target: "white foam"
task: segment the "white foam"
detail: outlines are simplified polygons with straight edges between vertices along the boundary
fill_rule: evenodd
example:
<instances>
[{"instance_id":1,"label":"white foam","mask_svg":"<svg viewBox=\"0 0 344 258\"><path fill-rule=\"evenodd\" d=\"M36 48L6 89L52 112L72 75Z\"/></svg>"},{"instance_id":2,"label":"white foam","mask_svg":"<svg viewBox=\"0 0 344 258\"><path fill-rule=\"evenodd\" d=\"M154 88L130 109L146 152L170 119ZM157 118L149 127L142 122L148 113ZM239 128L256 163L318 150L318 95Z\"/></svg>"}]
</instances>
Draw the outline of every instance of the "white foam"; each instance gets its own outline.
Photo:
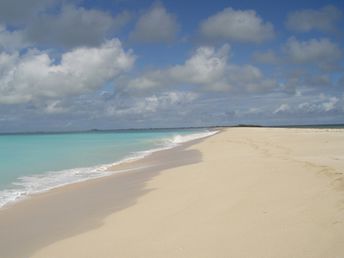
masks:
<instances>
[{"instance_id":1,"label":"white foam","mask_svg":"<svg viewBox=\"0 0 344 258\"><path fill-rule=\"evenodd\" d=\"M125 172L126 170L113 172L108 170L112 166L127 162L129 162L143 158L153 153L158 151L172 148L186 142L210 136L215 134L219 131L207 131L205 132L182 135L175 135L174 137L163 140L160 147L144 151L136 152L117 162L109 164L105 164L97 166L68 169L59 171L53 171L42 174L29 176L19 177L16 182L12 183L12 187L9 189L0 190L0 208L6 205L26 198L31 195L48 191L55 188L92 179L103 177L116 173Z\"/></svg>"},{"instance_id":2,"label":"white foam","mask_svg":"<svg viewBox=\"0 0 344 258\"><path fill-rule=\"evenodd\" d=\"M204 132L198 133L183 135L176 135L172 138L171 143L173 145L179 145L179 144L194 140L204 138L215 134L219 132L217 131L208 131Z\"/></svg>"}]
</instances>

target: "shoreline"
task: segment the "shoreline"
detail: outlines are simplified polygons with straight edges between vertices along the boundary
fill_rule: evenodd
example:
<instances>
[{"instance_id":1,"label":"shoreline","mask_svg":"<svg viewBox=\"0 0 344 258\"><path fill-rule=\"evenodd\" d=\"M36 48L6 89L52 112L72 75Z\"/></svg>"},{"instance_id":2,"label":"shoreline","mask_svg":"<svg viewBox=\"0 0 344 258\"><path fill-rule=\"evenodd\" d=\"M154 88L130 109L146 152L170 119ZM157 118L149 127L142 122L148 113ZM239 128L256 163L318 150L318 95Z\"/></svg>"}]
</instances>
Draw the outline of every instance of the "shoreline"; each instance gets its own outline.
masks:
<instances>
[{"instance_id":1,"label":"shoreline","mask_svg":"<svg viewBox=\"0 0 344 258\"><path fill-rule=\"evenodd\" d=\"M168 168L181 166L195 162L199 162L201 158L197 152L187 151L189 147L215 135L215 134L201 138L188 141L173 147L155 151L139 159L127 162L116 164L108 168L111 174L97 178L69 184L54 188L50 190L32 195L28 198L8 204L0 209L0 232L15 232L9 236L0 233L0 257L5 254L5 258L27 256L42 247L59 239L84 232L100 226L101 219L110 214L131 205L135 199L142 194L141 189L144 185L146 181L157 175ZM93 194L106 200L101 206L96 199L92 200L93 205L89 206L85 201L82 205L83 210L79 210L69 219L69 223L65 223L65 211L70 212L77 200L83 199L86 195L91 198ZM114 197L115 202L113 207L108 207L112 199L103 189L117 186L119 193L126 191L125 187L129 187L133 191L129 196L122 198ZM40 233L32 222L41 224L36 218L43 219L44 224L39 226ZM94 205L98 206L96 210L92 209ZM131 184L134 184L136 189L132 189ZM21 247L15 246L21 242ZM65 200L69 200L69 202L65 203ZM219 129L216 134L220 133Z\"/></svg>"},{"instance_id":2,"label":"shoreline","mask_svg":"<svg viewBox=\"0 0 344 258\"><path fill-rule=\"evenodd\" d=\"M114 173L113 170L114 167L117 173L128 172L126 171L119 171L116 167L129 163L135 162L159 151L171 149L176 147L182 144L193 140L200 139L216 134L219 130L212 129L208 129L201 132L196 132L183 135L176 134L173 138L168 138L165 143L160 146L155 146L150 149L134 152L127 155L117 161L110 163L99 164L86 167L80 167L70 168L39 174L35 174L24 176L36 181L31 183L38 181L38 186L31 189L30 185L26 187L25 182L18 181L20 178L13 183L19 183L20 187L8 188L1 190L2 194L0 201L0 210L14 205L19 202L24 201L38 194L44 193L58 188L77 183L80 183L104 177L110 176Z\"/></svg>"},{"instance_id":3,"label":"shoreline","mask_svg":"<svg viewBox=\"0 0 344 258\"><path fill-rule=\"evenodd\" d=\"M172 149L157 152L131 164L134 170L123 173L66 186L35 196L8 209L0 212L0 256L41 258L48 257L157 257L303 257L340 257L344 255L342 243L344 236L344 208L343 204L344 178L344 155L341 144L344 139L344 130L264 128L232 128L223 130L214 136L186 143ZM118 165L117 169L128 169L129 164Z\"/></svg>"}]
</instances>

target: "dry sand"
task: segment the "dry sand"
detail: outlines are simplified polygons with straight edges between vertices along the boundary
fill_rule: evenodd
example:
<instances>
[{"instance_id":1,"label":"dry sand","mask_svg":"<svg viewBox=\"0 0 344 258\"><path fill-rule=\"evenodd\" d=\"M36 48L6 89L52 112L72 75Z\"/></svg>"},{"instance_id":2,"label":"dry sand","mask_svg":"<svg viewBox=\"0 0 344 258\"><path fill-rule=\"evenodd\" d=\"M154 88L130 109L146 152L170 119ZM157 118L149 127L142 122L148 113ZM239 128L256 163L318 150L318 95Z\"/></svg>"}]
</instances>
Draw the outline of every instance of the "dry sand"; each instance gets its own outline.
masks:
<instances>
[{"instance_id":1,"label":"dry sand","mask_svg":"<svg viewBox=\"0 0 344 258\"><path fill-rule=\"evenodd\" d=\"M0 213L0 249L15 257L17 252L9 249L18 246L17 254L26 252L26 257L44 258L131 257L175 257L196 258L259 257L321 257L331 258L344 256L344 129L306 129L232 128L195 144L153 155L138 166L149 166L143 169L67 187L31 198ZM13 230L14 224L24 227L33 220L33 216L39 216L34 227ZM33 241L21 236L29 230L37 238ZM6 235L12 235L11 239L1 246ZM30 219L18 219L19 214ZM57 221L55 226L51 225L53 220ZM12 243L18 236L20 241ZM44 231L44 225L50 227Z\"/></svg>"}]
</instances>

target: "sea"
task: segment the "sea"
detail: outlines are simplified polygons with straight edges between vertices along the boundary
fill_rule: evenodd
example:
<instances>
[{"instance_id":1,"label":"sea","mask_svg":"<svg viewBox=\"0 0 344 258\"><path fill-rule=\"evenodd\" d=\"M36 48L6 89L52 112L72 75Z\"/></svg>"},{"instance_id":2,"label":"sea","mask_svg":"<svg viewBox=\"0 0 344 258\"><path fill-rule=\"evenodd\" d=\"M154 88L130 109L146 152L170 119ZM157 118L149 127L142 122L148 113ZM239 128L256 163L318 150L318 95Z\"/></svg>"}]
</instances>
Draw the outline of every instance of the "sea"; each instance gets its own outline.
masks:
<instances>
[{"instance_id":1,"label":"sea","mask_svg":"<svg viewBox=\"0 0 344 258\"><path fill-rule=\"evenodd\" d=\"M185 142L209 136L217 132L213 130L203 129L167 129L163 130L131 130L109 131L99 131L64 133L0 134L0 208L11 203L28 198L29 196L69 184L111 175L112 173L107 170L110 166L142 158L156 151L175 147Z\"/></svg>"}]
</instances>

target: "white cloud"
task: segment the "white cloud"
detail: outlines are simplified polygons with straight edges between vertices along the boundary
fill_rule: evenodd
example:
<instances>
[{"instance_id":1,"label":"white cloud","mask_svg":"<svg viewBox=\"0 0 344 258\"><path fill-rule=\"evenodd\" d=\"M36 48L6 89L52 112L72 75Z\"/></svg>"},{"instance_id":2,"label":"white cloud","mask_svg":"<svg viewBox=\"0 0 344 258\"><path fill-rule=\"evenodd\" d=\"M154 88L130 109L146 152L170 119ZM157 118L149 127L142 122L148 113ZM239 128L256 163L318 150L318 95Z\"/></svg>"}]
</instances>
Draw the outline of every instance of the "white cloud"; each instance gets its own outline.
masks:
<instances>
[{"instance_id":1,"label":"white cloud","mask_svg":"<svg viewBox=\"0 0 344 258\"><path fill-rule=\"evenodd\" d=\"M147 113L152 113L178 106L193 102L198 96L198 94L192 92L174 91L169 91L158 95L156 94L147 97L135 99L135 101L129 105L123 106L125 107L117 106L115 102L114 104L110 105L106 108L106 114L109 116L116 116L135 115L139 114L140 115L147 115Z\"/></svg>"},{"instance_id":2,"label":"white cloud","mask_svg":"<svg viewBox=\"0 0 344 258\"><path fill-rule=\"evenodd\" d=\"M327 65L334 64L341 58L342 52L340 48L333 42L326 38L316 39L311 39L307 41L299 41L294 37L290 37L287 42L284 49L291 61L301 64L309 63L313 63L321 65Z\"/></svg>"},{"instance_id":3,"label":"white cloud","mask_svg":"<svg viewBox=\"0 0 344 258\"><path fill-rule=\"evenodd\" d=\"M285 104L281 104L277 109L275 109L273 113L275 114L282 113L290 111L290 107L289 105L284 103Z\"/></svg>"},{"instance_id":4,"label":"white cloud","mask_svg":"<svg viewBox=\"0 0 344 258\"><path fill-rule=\"evenodd\" d=\"M224 77L227 68L227 64L228 54L230 49L229 45L224 45L223 47L217 50L211 47L202 47L198 48L192 56L188 59L187 59L183 65L177 65L171 68L168 72L172 78L178 81L193 84L203 85L218 84L222 83L218 80Z\"/></svg>"},{"instance_id":5,"label":"white cloud","mask_svg":"<svg viewBox=\"0 0 344 258\"><path fill-rule=\"evenodd\" d=\"M285 103L281 105L275 109L274 114L278 114L304 116L307 114L313 114L313 115L326 113L328 114L334 112L342 112L340 105L342 105L343 101L336 97L323 94L319 94L318 96L310 95L306 97L300 97L300 99L297 98L289 99L289 104Z\"/></svg>"},{"instance_id":6,"label":"white cloud","mask_svg":"<svg viewBox=\"0 0 344 258\"><path fill-rule=\"evenodd\" d=\"M342 15L342 11L334 6L329 5L322 8L318 10L312 9L308 9L296 11L289 14L286 23L287 28L293 31L300 32L306 32L314 30L318 30L324 32L334 32L336 29L336 23L341 19Z\"/></svg>"},{"instance_id":7,"label":"white cloud","mask_svg":"<svg viewBox=\"0 0 344 258\"><path fill-rule=\"evenodd\" d=\"M268 22L264 22L260 16L253 10L235 10L231 8L227 8L222 11L212 16L211 16L201 23L200 28L200 32L202 37L209 40L226 40L244 42L250 42L259 43L270 39L274 37L274 29L272 24Z\"/></svg>"},{"instance_id":8,"label":"white cloud","mask_svg":"<svg viewBox=\"0 0 344 258\"><path fill-rule=\"evenodd\" d=\"M123 49L119 40L113 39L96 48L81 47L65 53L61 57L61 61L57 64L47 53L32 49L22 56L17 52L0 54L0 103L21 103L30 101L41 97L52 98L68 95L78 94L99 88L106 82L113 79L121 73L131 68L135 59L131 51L125 52Z\"/></svg>"},{"instance_id":9,"label":"white cloud","mask_svg":"<svg viewBox=\"0 0 344 258\"><path fill-rule=\"evenodd\" d=\"M130 14L127 12L123 12L114 17L110 14L99 10L91 9L86 9L82 7L78 7L71 5L63 5L60 12L56 14L42 14L32 19L32 20L24 30L26 38L31 41L50 46L65 47L92 46L98 45L103 42L109 32L119 30L130 18Z\"/></svg>"},{"instance_id":10,"label":"white cloud","mask_svg":"<svg viewBox=\"0 0 344 258\"><path fill-rule=\"evenodd\" d=\"M236 65L232 65L228 71L228 79L234 89L238 91L242 91L252 93L271 91L273 89L277 86L277 82L273 79L265 78L260 69L252 65L246 65L240 66Z\"/></svg>"},{"instance_id":11,"label":"white cloud","mask_svg":"<svg viewBox=\"0 0 344 258\"><path fill-rule=\"evenodd\" d=\"M336 106L337 102L339 101L339 99L335 97L331 97L327 102L322 103L323 110L326 112L333 110Z\"/></svg>"},{"instance_id":12,"label":"white cloud","mask_svg":"<svg viewBox=\"0 0 344 258\"><path fill-rule=\"evenodd\" d=\"M311 113L321 113L333 111L335 110L339 101L339 99L335 97L330 97L329 99L323 102L314 102L316 103L305 102L298 105L294 112Z\"/></svg>"},{"instance_id":13,"label":"white cloud","mask_svg":"<svg viewBox=\"0 0 344 258\"><path fill-rule=\"evenodd\" d=\"M49 102L48 102L44 108L45 113L50 114L56 114L63 113L68 111L68 109L62 106L60 100L54 100Z\"/></svg>"},{"instance_id":14,"label":"white cloud","mask_svg":"<svg viewBox=\"0 0 344 258\"><path fill-rule=\"evenodd\" d=\"M167 11L161 4L154 5L147 11L142 14L137 22L133 31L130 35L131 40L135 41L148 43L161 42L170 42L174 40L179 29L179 25L175 16Z\"/></svg>"},{"instance_id":15,"label":"white cloud","mask_svg":"<svg viewBox=\"0 0 344 258\"><path fill-rule=\"evenodd\" d=\"M130 80L126 83L126 87L132 88L133 89L144 90L148 90L160 87L164 80L165 75L164 71L157 70L155 71L147 72L144 76L135 78Z\"/></svg>"},{"instance_id":16,"label":"white cloud","mask_svg":"<svg viewBox=\"0 0 344 258\"><path fill-rule=\"evenodd\" d=\"M131 88L142 90L146 90L161 87L184 85L192 85L201 86L201 90L216 91L258 92L269 90L276 86L275 80L265 79L259 68L251 65L236 65L229 62L228 60L230 49L229 45L225 45L217 49L213 47L200 47L182 64L173 66L164 70L157 70L148 72L139 77L129 80L125 85Z\"/></svg>"}]
</instances>

